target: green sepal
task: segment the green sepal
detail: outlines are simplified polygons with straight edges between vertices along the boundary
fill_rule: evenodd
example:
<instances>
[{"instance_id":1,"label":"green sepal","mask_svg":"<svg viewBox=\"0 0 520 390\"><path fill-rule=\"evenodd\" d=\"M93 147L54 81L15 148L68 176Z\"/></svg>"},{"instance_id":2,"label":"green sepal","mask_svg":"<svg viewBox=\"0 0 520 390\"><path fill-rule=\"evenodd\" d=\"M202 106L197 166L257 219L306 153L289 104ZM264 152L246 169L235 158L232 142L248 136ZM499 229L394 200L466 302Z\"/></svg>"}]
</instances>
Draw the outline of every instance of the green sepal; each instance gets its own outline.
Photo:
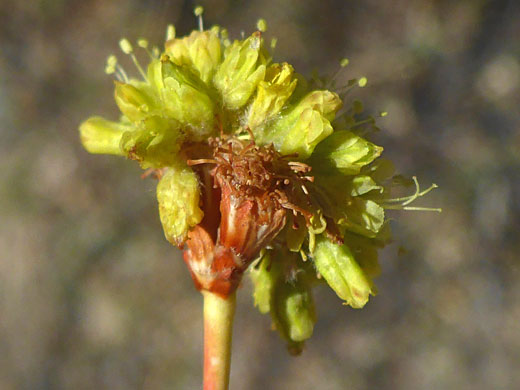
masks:
<instances>
[{"instance_id":1,"label":"green sepal","mask_svg":"<svg viewBox=\"0 0 520 390\"><path fill-rule=\"evenodd\" d=\"M308 231L305 219L301 216L296 217L289 213L285 229L285 236L288 249L292 252L298 252L300 251Z\"/></svg>"},{"instance_id":2,"label":"green sepal","mask_svg":"<svg viewBox=\"0 0 520 390\"><path fill-rule=\"evenodd\" d=\"M311 159L311 163L314 170L324 174L329 174L339 172L348 175L353 175L358 174L363 167L369 164L382 154L383 148L372 143L363 138L358 136L351 132L342 130L344 131L337 131L333 133L317 146Z\"/></svg>"},{"instance_id":3,"label":"green sepal","mask_svg":"<svg viewBox=\"0 0 520 390\"><path fill-rule=\"evenodd\" d=\"M354 197L341 209L343 216L336 222L351 232L360 234L367 237L375 237L382 227L383 227L385 218L384 208L374 201L360 197Z\"/></svg>"},{"instance_id":4,"label":"green sepal","mask_svg":"<svg viewBox=\"0 0 520 390\"><path fill-rule=\"evenodd\" d=\"M115 90L114 94L116 103L123 114L125 116L132 122L137 123L153 113L156 105L153 95L146 91L147 87L145 83L140 82L124 83L115 80Z\"/></svg>"},{"instance_id":5,"label":"green sepal","mask_svg":"<svg viewBox=\"0 0 520 390\"><path fill-rule=\"evenodd\" d=\"M367 194L372 191L376 190L381 193L384 189L384 187L377 184L375 180L371 177L366 175L357 175L352 177L352 178L346 187L346 191L352 196L359 196Z\"/></svg>"},{"instance_id":6,"label":"green sepal","mask_svg":"<svg viewBox=\"0 0 520 390\"><path fill-rule=\"evenodd\" d=\"M176 120L162 118L157 116L153 116L147 118L141 122L136 130L124 132L120 142L120 148L128 158L138 161L144 169L149 168L160 168L170 166L176 164L178 160L178 154L182 138L182 134L180 125Z\"/></svg>"},{"instance_id":7,"label":"green sepal","mask_svg":"<svg viewBox=\"0 0 520 390\"><path fill-rule=\"evenodd\" d=\"M325 214L333 219L340 227L344 227L348 230L362 235L368 237L375 237L383 226L385 215L384 208L376 200L382 196L384 191L386 191L384 187L376 183L371 177L366 175L352 176L346 176L338 173L334 175L325 176L321 175L315 175L315 183L322 192L322 205Z\"/></svg>"},{"instance_id":8,"label":"green sepal","mask_svg":"<svg viewBox=\"0 0 520 390\"><path fill-rule=\"evenodd\" d=\"M313 256L315 266L318 271L340 298L344 300L346 304L354 308L362 308L368 301L370 293L373 294L372 283L355 259L347 245L340 245L333 243L324 237L317 237L316 246Z\"/></svg>"},{"instance_id":9,"label":"green sepal","mask_svg":"<svg viewBox=\"0 0 520 390\"><path fill-rule=\"evenodd\" d=\"M131 126L107 120L101 117L92 117L82 123L79 128L81 141L84 147L89 153L100 154L125 155L124 154L120 147L120 140L125 132L131 129Z\"/></svg>"},{"instance_id":10,"label":"green sepal","mask_svg":"<svg viewBox=\"0 0 520 390\"><path fill-rule=\"evenodd\" d=\"M160 97L164 117L172 118L179 121L185 128L188 138L195 141L200 141L207 137L214 130L215 112L215 105L207 89L201 80L187 70L175 64L169 60L168 56L165 56L160 60L153 61L148 68L148 78Z\"/></svg>"},{"instance_id":11,"label":"green sepal","mask_svg":"<svg viewBox=\"0 0 520 390\"><path fill-rule=\"evenodd\" d=\"M198 180L196 175L191 168L179 162L177 165L167 168L159 182L157 188L157 196L159 207L159 213L165 236L172 244L180 246L186 240L189 229L199 223L203 217L203 213L199 206L199 201L200 197Z\"/></svg>"},{"instance_id":12,"label":"green sepal","mask_svg":"<svg viewBox=\"0 0 520 390\"><path fill-rule=\"evenodd\" d=\"M230 46L226 48L223 61L218 68L213 79L214 85L221 94L225 107L231 110L235 110L244 106L248 101L257 87L258 83L264 79L266 70L267 56L263 47L263 41L259 32L255 33L243 41L236 41Z\"/></svg>"}]
</instances>

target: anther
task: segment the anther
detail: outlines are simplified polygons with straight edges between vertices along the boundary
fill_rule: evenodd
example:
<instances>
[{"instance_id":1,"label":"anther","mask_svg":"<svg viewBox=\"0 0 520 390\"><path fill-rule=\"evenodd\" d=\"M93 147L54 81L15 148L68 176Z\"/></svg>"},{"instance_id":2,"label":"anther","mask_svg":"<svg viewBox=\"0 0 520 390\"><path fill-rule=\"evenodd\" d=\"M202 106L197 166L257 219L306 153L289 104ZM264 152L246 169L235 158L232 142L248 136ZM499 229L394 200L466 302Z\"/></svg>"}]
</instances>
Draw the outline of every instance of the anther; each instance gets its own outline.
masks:
<instances>
[{"instance_id":1,"label":"anther","mask_svg":"<svg viewBox=\"0 0 520 390\"><path fill-rule=\"evenodd\" d=\"M130 42L125 38L124 38L119 41L119 45L121 49L123 52L124 53L129 55L130 54L133 52L133 48Z\"/></svg>"},{"instance_id":2,"label":"anther","mask_svg":"<svg viewBox=\"0 0 520 390\"><path fill-rule=\"evenodd\" d=\"M173 24L171 24L167 26L166 35L166 41L171 40L175 38L176 32L175 28Z\"/></svg>"}]
</instances>

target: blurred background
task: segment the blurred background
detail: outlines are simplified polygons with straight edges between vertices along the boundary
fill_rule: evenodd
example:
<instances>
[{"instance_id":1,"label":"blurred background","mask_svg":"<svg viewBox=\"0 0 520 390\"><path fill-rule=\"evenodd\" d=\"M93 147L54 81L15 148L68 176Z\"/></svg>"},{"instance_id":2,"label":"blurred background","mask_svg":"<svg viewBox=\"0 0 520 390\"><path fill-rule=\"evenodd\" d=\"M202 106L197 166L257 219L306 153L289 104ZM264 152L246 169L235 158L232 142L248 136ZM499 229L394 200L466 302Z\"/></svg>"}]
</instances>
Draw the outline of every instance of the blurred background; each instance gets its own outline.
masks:
<instances>
[{"instance_id":1,"label":"blurred background","mask_svg":"<svg viewBox=\"0 0 520 390\"><path fill-rule=\"evenodd\" d=\"M520 2L513 0L400 0L389 2L374 0L265 0L261 1L209 0L198 2L205 6L205 23L226 25L233 36L253 31L259 16L268 19L267 37L278 37L275 60L291 62L304 75L318 67L322 73L333 73L344 56L351 60L340 79L368 76L369 84L355 94L371 112L388 111L389 115L378 122L383 130L373 138L404 174L417 175L425 187L434 181L440 188L421 201L424 206L443 207L444 213L392 212L395 241L381 253L382 275L377 279L379 294L362 310L347 309L327 287L317 291L319 321L304 353L296 359L288 355L278 335L270 330L270 320L253 307L248 280L240 290L234 337L231 382L232 389L472 389L520 389L520 127ZM200 389L202 362L202 302L177 251L164 239L157 211L154 179L140 180L141 168L121 158L89 155L80 146L77 129L80 122L93 114L116 118L112 78L103 73L106 56L117 51L119 38L146 38L161 45L167 23L174 23L180 36L196 27L192 1L0 0L0 389Z\"/></svg>"}]
</instances>

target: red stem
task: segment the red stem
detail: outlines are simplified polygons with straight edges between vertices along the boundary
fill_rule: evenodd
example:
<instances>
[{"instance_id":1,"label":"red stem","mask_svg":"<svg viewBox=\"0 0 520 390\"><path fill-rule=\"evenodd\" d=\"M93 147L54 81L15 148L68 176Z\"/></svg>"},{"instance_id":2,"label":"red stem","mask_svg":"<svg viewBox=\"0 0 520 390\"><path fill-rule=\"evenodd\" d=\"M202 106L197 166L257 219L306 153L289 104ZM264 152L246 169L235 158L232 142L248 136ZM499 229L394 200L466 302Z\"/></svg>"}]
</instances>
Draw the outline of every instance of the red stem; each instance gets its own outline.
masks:
<instances>
[{"instance_id":1,"label":"red stem","mask_svg":"<svg viewBox=\"0 0 520 390\"><path fill-rule=\"evenodd\" d=\"M203 390L228 390L231 354L232 328L236 302L235 293L226 298L224 298L208 291L203 291L204 299L204 367Z\"/></svg>"}]
</instances>

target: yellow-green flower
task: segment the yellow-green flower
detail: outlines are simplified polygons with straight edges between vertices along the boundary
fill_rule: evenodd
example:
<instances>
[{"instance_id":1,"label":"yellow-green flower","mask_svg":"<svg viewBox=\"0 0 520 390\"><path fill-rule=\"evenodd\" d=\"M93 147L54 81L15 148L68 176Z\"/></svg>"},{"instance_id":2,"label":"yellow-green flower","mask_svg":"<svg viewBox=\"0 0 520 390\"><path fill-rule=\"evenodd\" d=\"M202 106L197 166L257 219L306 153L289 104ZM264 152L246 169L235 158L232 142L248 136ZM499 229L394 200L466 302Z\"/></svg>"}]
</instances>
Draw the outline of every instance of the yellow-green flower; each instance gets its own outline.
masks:
<instances>
[{"instance_id":1,"label":"yellow-green flower","mask_svg":"<svg viewBox=\"0 0 520 390\"><path fill-rule=\"evenodd\" d=\"M287 63L274 63L264 41L265 21L258 22L259 30L241 40L229 41L226 30L216 26L204 31L200 20L200 29L185 37L176 37L173 26L169 27L164 51L150 47L144 38L137 41L138 53L127 39L120 40L121 50L135 62L138 76L129 76L112 54L108 59L105 72L115 75L115 101L121 112L120 120L114 121L95 116L80 124L81 141L88 152L125 156L136 161L160 179L157 188L160 218L167 240L185 250L184 257L197 287L224 296L234 293L246 269L251 268L255 301L261 312L270 313L275 327L295 353L311 335L316 318L311 288L326 282L346 304L360 309L376 291L373 281L379 270L376 252L390 240L387 209L418 209L408 205L432 189L421 191L415 177L416 192L410 196L392 198L391 191L405 182L396 179L392 163L379 158L384 150L364 137L374 127L374 118L362 116L361 102L344 99L345 90L367 85L366 77L351 81L346 87L337 89L317 78L308 81ZM149 56L147 67L141 67L137 57Z\"/></svg>"}]
</instances>

